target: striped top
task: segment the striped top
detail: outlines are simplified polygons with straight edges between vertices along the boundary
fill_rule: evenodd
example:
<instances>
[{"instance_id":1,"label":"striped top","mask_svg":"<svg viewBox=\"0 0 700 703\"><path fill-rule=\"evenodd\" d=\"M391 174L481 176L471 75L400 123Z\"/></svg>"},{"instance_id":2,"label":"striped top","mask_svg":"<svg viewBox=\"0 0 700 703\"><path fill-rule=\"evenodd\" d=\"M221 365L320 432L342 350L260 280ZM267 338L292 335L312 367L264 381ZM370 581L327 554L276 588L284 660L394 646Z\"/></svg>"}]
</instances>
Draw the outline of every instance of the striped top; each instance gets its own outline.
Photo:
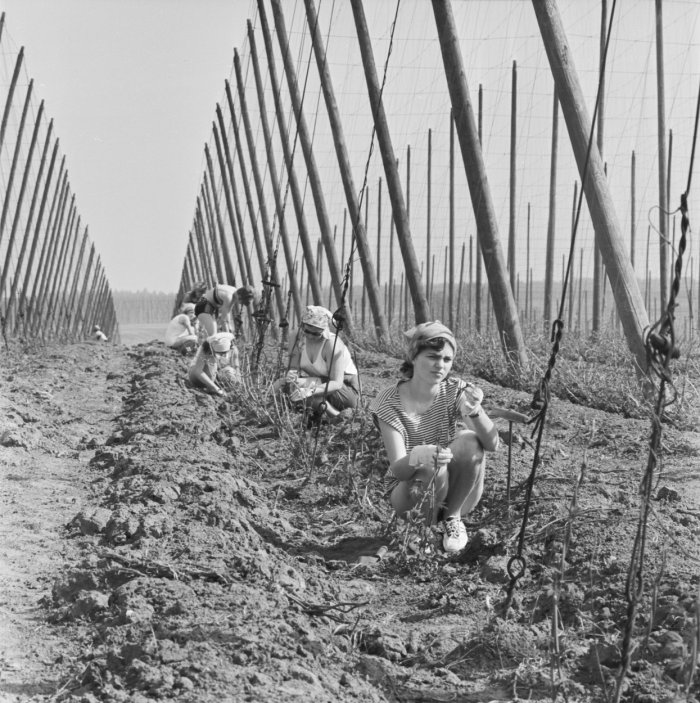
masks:
<instances>
[{"instance_id":1,"label":"striped top","mask_svg":"<svg viewBox=\"0 0 700 703\"><path fill-rule=\"evenodd\" d=\"M448 378L441 381L438 393L429 410L423 414L408 414L404 408L399 393L399 386L406 381L401 381L380 391L370 405L370 411L375 422L382 420L401 434L408 455L414 447L427 444L433 444L445 447L451 443L457 432L456 422L462 420L458 410L458 402L462 391L466 386L465 382L456 378Z\"/></svg>"}]
</instances>

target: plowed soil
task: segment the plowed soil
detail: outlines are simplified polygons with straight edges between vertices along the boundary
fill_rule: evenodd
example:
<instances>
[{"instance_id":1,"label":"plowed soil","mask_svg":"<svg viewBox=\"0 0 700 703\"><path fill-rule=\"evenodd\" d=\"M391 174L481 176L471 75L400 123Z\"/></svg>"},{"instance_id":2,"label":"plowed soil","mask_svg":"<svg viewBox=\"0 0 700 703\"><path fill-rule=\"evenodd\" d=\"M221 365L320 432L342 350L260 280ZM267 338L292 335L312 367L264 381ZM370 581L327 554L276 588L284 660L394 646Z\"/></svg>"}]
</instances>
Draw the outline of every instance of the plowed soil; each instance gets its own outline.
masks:
<instances>
[{"instance_id":1,"label":"plowed soil","mask_svg":"<svg viewBox=\"0 0 700 703\"><path fill-rule=\"evenodd\" d=\"M531 426L515 425L513 439L490 457L484 499L469 520L470 543L462 554L447 557L439 548L439 534L393 519L381 484L386 465L380 441L366 411L339 424L311 427L260 389L241 390L222 401L186 386L187 360L156 342L131 347L91 344L7 351L1 360L0 479L0 701L212 702L217 701L612 701L626 634L632 643L622 701L695 701L700 692L697 681L700 506L698 407L682 429L670 421L663 426L662 452L655 470L637 577L628 577L640 515L640 484L648 463L651 420L642 412L634 419L554 399L531 494L526 488L533 461ZM396 376L397 358L359 351L365 403ZM529 412L530 395L471 378L484 389L489 405ZM627 595L640 595L632 629ZM498 420L503 437L508 440L509 422Z\"/></svg>"}]
</instances>

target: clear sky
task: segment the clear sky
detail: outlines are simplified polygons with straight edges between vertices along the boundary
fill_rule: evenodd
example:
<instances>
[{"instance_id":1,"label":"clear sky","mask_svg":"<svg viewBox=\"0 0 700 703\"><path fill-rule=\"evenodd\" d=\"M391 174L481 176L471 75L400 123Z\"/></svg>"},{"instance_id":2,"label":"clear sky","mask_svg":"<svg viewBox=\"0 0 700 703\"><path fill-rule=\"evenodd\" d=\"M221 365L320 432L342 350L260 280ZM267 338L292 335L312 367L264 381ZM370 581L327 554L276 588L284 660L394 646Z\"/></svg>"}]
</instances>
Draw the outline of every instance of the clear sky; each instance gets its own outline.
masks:
<instances>
[{"instance_id":1,"label":"clear sky","mask_svg":"<svg viewBox=\"0 0 700 703\"><path fill-rule=\"evenodd\" d=\"M246 18L253 22L259 56L265 56L255 0L0 0L7 19L1 47L4 59L24 45L27 71L56 126L79 210L100 255L113 290L176 291L205 166L204 143L214 152L212 125L217 101L224 104L224 80L233 78L233 48L239 48L261 168L267 171L246 34ZM518 71L517 190L518 267L523 273L529 264L535 278L542 278L548 211L549 157L551 146L552 79L530 0L452 0L469 86L474 102L481 83L484 97L483 144L485 161L504 248L508 238L511 76L513 60ZM408 190L408 148L411 152L410 199L411 226L419 261L426 262L428 131L432 136L432 248L437 278L442 277L448 231L449 102L431 5L427 0L401 0L384 98L403 185ZM637 263L651 230L650 268L657 253L654 206L658 198L654 0L618 1L606 79L605 159L623 236L630 232L630 156L634 149L637 161ZM368 159L372 122L350 4L347 0L317 0L322 31L358 190L368 161L369 238L373 240L381 226L381 270L384 281L388 272L389 200L384 186L381 214L376 193L383 174L377 147ZM673 130L672 209L686 181L700 66L700 1L664 0L667 129ZM560 0L559 6L590 115L597 86L601 16L599 0ZM326 192L329 216L341 239L345 203L315 66L312 59L304 107L314 138L314 149ZM560 116L557 262L568 252L573 187L577 177L564 123ZM386 59L396 4L395 0L364 0L379 75ZM300 84L311 59L302 0L282 0ZM455 216L459 247L475 234L463 165L457 154ZM294 160L306 199L306 215L314 242L319 233L300 153ZM267 111L276 146L278 172L283 166L267 74ZM591 251L592 229L584 215L580 228L580 250ZM298 253L293 208L288 203L288 224ZM532 253L524 243L531 209ZM591 276L591 258L583 259L583 277ZM274 218L273 199L268 191L268 209ZM692 197L700 190L698 175Z\"/></svg>"},{"instance_id":2,"label":"clear sky","mask_svg":"<svg viewBox=\"0 0 700 703\"><path fill-rule=\"evenodd\" d=\"M189 230L204 163L203 147L211 132L211 115L233 65L233 47L244 40L245 20L255 5L247 0L0 0L0 10L6 13L2 50L24 46L27 73L35 82L35 94L43 99L66 158L72 190L76 194L78 208L100 255L113 290L177 290Z\"/></svg>"}]
</instances>

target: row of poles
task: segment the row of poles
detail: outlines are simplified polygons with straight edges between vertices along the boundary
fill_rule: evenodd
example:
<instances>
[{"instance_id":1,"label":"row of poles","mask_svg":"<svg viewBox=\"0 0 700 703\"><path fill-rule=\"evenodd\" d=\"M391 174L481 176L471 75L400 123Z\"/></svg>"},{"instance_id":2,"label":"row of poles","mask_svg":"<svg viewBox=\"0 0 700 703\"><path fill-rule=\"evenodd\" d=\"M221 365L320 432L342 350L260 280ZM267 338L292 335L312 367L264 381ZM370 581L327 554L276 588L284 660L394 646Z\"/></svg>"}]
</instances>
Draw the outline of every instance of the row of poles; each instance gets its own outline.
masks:
<instances>
[{"instance_id":1,"label":"row of poles","mask_svg":"<svg viewBox=\"0 0 700 703\"><path fill-rule=\"evenodd\" d=\"M450 209L449 245L445 248L441 307L435 296L435 256L430 254L430 159L428 155L427 208L428 267L419 264L410 234L410 147L406 157L406 184L403 188L382 101L382 90L361 0L350 0L390 203L389 279L382 284L380 277L382 180L377 187L377 269L368 239L368 190L366 180L358 190L355 185L314 1L304 0L306 18L346 200L340 263L336 253L337 228L331 227L322 182L313 151L313 136L304 117L303 95L290 49L281 0L269 0L295 126L294 134L289 133L264 0L257 0L259 24L286 173L279 176L268 117L265 87L253 24L248 21L247 36L266 164L258 157L240 55L234 51L235 86L225 81L225 106L217 104L213 132L214 155L205 144L206 166L182 270L178 302L196 281L225 281L235 285L255 284L256 278L274 287L274 313L280 321L297 317L306 303L350 309L355 260L362 266L362 303L351 308L373 326L379 341L388 341L397 306L399 322L418 322L440 316L457 329L466 303L478 329L494 321L508 359L518 367L527 363L518 310L520 284L515 268L515 186L512 182L507 260L502 253L481 150L482 92L479 88L478 125L473 113L450 2L432 2L452 106L450 137L451 155L457 142L461 150L479 236L469 240L469 281L464 281L466 246L456 247L453 205ZM602 260L607 268L622 330L641 367L646 365L642 331L648 326L647 312L610 198L603 160L603 105L597 112L597 148L586 152L590 127L577 79L565 64L567 44L555 2L533 3L555 81L549 218L543 314L546 324L555 317L553 240L555 228L556 152L559 108L564 113L579 171L586 174L585 195L597 237L592 296L592 332L602 326L605 276ZM296 149L301 149L320 231L317 247L312 243L294 163ZM304 260L297 261L285 209L290 194ZM515 161L517 68L514 61L511 148L511 180L515 179ZM661 236L660 292L666 291L668 237ZM401 282L394 274L393 244L397 241L402 258ZM525 315L532 311L530 267L527 263ZM262 175L268 169L274 204L268 208ZM454 158L450 159L450 185L454 184ZM324 290L320 279L327 270L329 286ZM251 240L260 274L255 276ZM669 188L664 169L664 197ZM603 2L603 28L608 10ZM281 278L278 269L280 260L285 268ZM482 279L482 264L486 272L486 285ZM356 321L348 318L348 332ZM459 283L455 270L460 260ZM634 253L634 220L631 246ZM661 153L666 167L665 147Z\"/></svg>"},{"instance_id":2,"label":"row of poles","mask_svg":"<svg viewBox=\"0 0 700 703\"><path fill-rule=\"evenodd\" d=\"M0 157L6 150L10 163L2 189L2 209L0 215L0 322L5 345L9 337L29 337L66 342L82 339L97 325L115 342L119 339L118 323L109 282L99 256L77 209L75 194L71 190L65 155L60 154L58 137L54 135L53 120L47 118L43 100L35 107L33 78L27 82L23 99L21 94L24 65L24 46L16 54L12 73L2 109L0 128ZM0 46L8 55L13 55L4 40L5 12L0 15ZM18 121L12 121L13 108L21 113ZM29 114L34 111L33 125ZM29 145L25 143L30 132Z\"/></svg>"}]
</instances>

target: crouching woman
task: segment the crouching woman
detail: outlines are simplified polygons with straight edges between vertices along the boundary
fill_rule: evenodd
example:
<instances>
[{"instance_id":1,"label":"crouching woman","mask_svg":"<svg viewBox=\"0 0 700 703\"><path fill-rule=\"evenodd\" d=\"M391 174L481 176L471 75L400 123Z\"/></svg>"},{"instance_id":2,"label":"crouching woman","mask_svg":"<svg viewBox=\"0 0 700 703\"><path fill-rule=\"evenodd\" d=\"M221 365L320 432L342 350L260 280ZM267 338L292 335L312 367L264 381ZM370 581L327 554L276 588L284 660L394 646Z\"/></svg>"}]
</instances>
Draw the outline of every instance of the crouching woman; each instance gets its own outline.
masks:
<instances>
[{"instance_id":1,"label":"crouching woman","mask_svg":"<svg viewBox=\"0 0 700 703\"><path fill-rule=\"evenodd\" d=\"M206 389L211 393L220 396L226 396L225 386L231 383L240 381L239 353L234 343L234 334L227 332L220 332L208 337L200 346L189 368L188 377L193 386Z\"/></svg>"},{"instance_id":2,"label":"crouching woman","mask_svg":"<svg viewBox=\"0 0 700 703\"><path fill-rule=\"evenodd\" d=\"M398 514L403 516L417 506L421 506L426 522L433 525L441 519L444 533L443 546L446 552L458 552L466 546L468 538L462 518L473 510L481 498L484 484L485 451L495 451L499 444L499 435L493 423L481 406L483 392L479 388L449 376L457 349L454 334L438 321L420 324L405 333L408 341L405 361L401 368L403 378L395 384L380 391L369 408L380 431L390 465L386 476L391 488L391 503Z\"/></svg>"}]
</instances>

